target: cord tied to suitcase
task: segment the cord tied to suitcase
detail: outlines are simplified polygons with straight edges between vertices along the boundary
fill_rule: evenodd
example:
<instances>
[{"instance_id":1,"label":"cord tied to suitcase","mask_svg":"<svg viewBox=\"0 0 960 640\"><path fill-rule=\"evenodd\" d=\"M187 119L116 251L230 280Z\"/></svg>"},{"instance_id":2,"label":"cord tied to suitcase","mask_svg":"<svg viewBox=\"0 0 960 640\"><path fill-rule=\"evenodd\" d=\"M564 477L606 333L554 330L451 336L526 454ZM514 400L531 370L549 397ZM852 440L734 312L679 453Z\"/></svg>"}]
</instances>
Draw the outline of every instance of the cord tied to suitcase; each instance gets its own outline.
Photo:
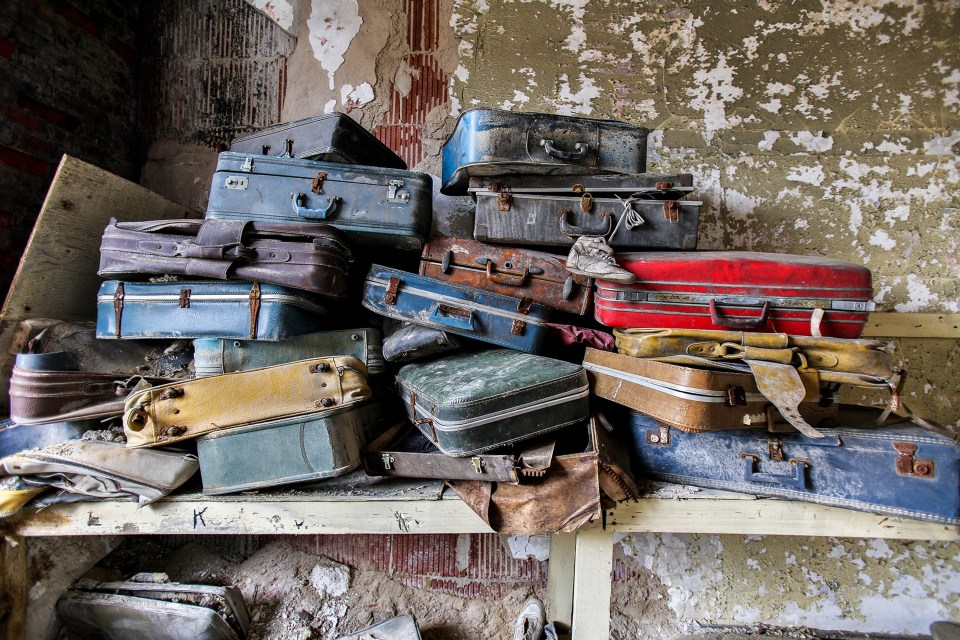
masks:
<instances>
[{"instance_id":1,"label":"cord tied to suitcase","mask_svg":"<svg viewBox=\"0 0 960 640\"><path fill-rule=\"evenodd\" d=\"M617 196L617 198L623 207L620 217L607 239L610 240L615 236L622 223L626 225L628 232L646 223L642 216L633 207L633 203L645 199L642 194L637 193L630 196L625 200Z\"/></svg>"}]
</instances>

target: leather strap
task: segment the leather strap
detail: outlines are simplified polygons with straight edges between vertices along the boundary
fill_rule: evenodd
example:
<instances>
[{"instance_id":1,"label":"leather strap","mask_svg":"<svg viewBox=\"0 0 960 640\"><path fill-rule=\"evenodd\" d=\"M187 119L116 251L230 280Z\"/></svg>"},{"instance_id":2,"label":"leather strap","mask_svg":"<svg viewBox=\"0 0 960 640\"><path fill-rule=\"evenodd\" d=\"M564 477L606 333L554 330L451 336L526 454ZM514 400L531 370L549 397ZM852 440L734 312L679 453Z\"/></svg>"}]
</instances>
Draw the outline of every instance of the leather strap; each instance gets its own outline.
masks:
<instances>
[{"instance_id":1,"label":"leather strap","mask_svg":"<svg viewBox=\"0 0 960 640\"><path fill-rule=\"evenodd\" d=\"M768 400L775 405L785 419L801 433L810 438L822 438L825 436L807 423L800 415L799 405L808 394L798 372L793 366L779 363L747 360L746 362L753 372L758 389Z\"/></svg>"}]
</instances>

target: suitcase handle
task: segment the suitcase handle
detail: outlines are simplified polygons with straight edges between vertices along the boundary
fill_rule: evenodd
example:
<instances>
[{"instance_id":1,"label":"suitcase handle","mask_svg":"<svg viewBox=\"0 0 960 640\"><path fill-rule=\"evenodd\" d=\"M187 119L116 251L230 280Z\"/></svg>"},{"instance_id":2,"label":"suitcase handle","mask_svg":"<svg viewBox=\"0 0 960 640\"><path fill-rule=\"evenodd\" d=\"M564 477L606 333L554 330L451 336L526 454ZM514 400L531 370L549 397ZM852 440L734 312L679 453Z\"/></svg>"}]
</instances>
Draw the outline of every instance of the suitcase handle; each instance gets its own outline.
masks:
<instances>
[{"instance_id":1,"label":"suitcase handle","mask_svg":"<svg viewBox=\"0 0 960 640\"><path fill-rule=\"evenodd\" d=\"M543 146L547 154L558 159L570 161L581 161L586 159L589 149L589 145L584 142L575 142L573 151L566 151L555 148L553 139L540 139L540 145Z\"/></svg>"},{"instance_id":2,"label":"suitcase handle","mask_svg":"<svg viewBox=\"0 0 960 640\"><path fill-rule=\"evenodd\" d=\"M573 211L569 209L559 209L559 215L560 229L563 234L571 238L579 236L602 236L606 237L612 230L612 222L613 216L601 216L606 222L606 229L592 229L571 225L567 221L566 216Z\"/></svg>"},{"instance_id":3,"label":"suitcase handle","mask_svg":"<svg viewBox=\"0 0 960 640\"><path fill-rule=\"evenodd\" d=\"M754 454L740 453L739 456L743 465L743 477L746 482L755 482L776 484L803 491L807 489L806 470L810 465L809 460L799 459L790 459L789 463L793 468L794 472L793 476L783 476L755 471L754 467L759 464L760 457Z\"/></svg>"},{"instance_id":4,"label":"suitcase handle","mask_svg":"<svg viewBox=\"0 0 960 640\"><path fill-rule=\"evenodd\" d=\"M437 303L433 308L430 315L430 319L435 323L452 328L469 331L475 331L473 311L440 303Z\"/></svg>"},{"instance_id":5,"label":"suitcase handle","mask_svg":"<svg viewBox=\"0 0 960 640\"><path fill-rule=\"evenodd\" d=\"M764 301L759 318L736 318L720 315L716 304L716 300L711 299L709 306L712 321L714 325L735 329L754 329L762 327L766 324L769 310L769 301Z\"/></svg>"},{"instance_id":6,"label":"suitcase handle","mask_svg":"<svg viewBox=\"0 0 960 640\"><path fill-rule=\"evenodd\" d=\"M487 261L486 266L486 275L488 280L494 283L506 286L522 287L530 275L530 270L524 267L522 274L513 276L502 274L493 273L494 266L493 261Z\"/></svg>"},{"instance_id":7,"label":"suitcase handle","mask_svg":"<svg viewBox=\"0 0 960 640\"><path fill-rule=\"evenodd\" d=\"M291 194L293 210L298 217L309 219L317 219L324 220L335 211L338 204L341 200L340 196L328 197L326 199L328 203L327 208L309 209L301 205L301 201L305 201L307 197L303 192L299 193Z\"/></svg>"}]
</instances>

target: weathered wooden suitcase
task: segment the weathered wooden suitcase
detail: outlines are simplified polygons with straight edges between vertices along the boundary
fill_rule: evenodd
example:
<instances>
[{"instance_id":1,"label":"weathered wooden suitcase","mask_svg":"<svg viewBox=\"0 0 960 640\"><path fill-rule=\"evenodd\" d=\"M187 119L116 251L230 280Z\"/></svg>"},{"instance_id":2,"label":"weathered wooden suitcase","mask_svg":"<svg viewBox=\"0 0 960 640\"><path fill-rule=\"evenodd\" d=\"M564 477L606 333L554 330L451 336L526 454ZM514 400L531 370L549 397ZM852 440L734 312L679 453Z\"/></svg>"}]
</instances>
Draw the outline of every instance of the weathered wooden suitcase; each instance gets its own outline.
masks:
<instances>
[{"instance_id":1,"label":"weathered wooden suitcase","mask_svg":"<svg viewBox=\"0 0 960 640\"><path fill-rule=\"evenodd\" d=\"M326 307L316 296L277 285L243 282L186 281L145 282L106 281L102 284L97 299L97 339L133 338L140 339L203 338L207 337L266 340L279 340L321 329L329 313Z\"/></svg>"},{"instance_id":2,"label":"weathered wooden suitcase","mask_svg":"<svg viewBox=\"0 0 960 640\"><path fill-rule=\"evenodd\" d=\"M384 372L385 366L381 350L382 339L380 330L373 328L359 328L342 330L314 332L274 342L255 340L229 340L214 338L205 338L194 340L194 368L198 378L277 365L301 359L335 355L350 355L365 363L369 375L376 375Z\"/></svg>"},{"instance_id":3,"label":"weathered wooden suitcase","mask_svg":"<svg viewBox=\"0 0 960 640\"><path fill-rule=\"evenodd\" d=\"M890 427L870 428L878 413L841 409L839 427L823 430L827 437L813 441L798 434L770 434L754 431L730 431L694 434L672 429L648 416L631 411L625 425L632 436L633 466L636 475L665 481L817 503L894 516L913 518L952 525L960 524L960 445L907 422Z\"/></svg>"},{"instance_id":4,"label":"weathered wooden suitcase","mask_svg":"<svg viewBox=\"0 0 960 640\"><path fill-rule=\"evenodd\" d=\"M193 585L154 580L158 575L166 579L165 574L136 574L132 580L120 582L99 582L83 578L69 588L56 604L58 617L72 633L84 638L101 638L107 640L127 640L133 638L141 640L244 640L250 621L240 590L232 586ZM137 581L142 577L149 577L151 581Z\"/></svg>"},{"instance_id":5,"label":"weathered wooden suitcase","mask_svg":"<svg viewBox=\"0 0 960 640\"><path fill-rule=\"evenodd\" d=\"M193 277L264 282L313 292L335 298L347 297L349 290L348 275L352 254L341 233L328 225L307 223L262 223L239 220L171 220L117 223L113 218L103 234L98 276L119 279L150 274L163 274Z\"/></svg>"},{"instance_id":6,"label":"weathered wooden suitcase","mask_svg":"<svg viewBox=\"0 0 960 640\"><path fill-rule=\"evenodd\" d=\"M618 121L535 113L509 112L490 109L475 109L462 112L442 151L442 194L461 195L466 193L469 177L510 174L574 174L641 173L645 168L648 129Z\"/></svg>"},{"instance_id":7,"label":"weathered wooden suitcase","mask_svg":"<svg viewBox=\"0 0 960 640\"><path fill-rule=\"evenodd\" d=\"M328 163L306 160L225 152L220 154L216 171L213 175L206 219L235 219L271 222L325 222L347 234L349 241L363 246L420 251L429 233L432 220L432 178L426 174L409 171Z\"/></svg>"},{"instance_id":8,"label":"weathered wooden suitcase","mask_svg":"<svg viewBox=\"0 0 960 640\"><path fill-rule=\"evenodd\" d=\"M824 257L748 252L661 252L617 254L617 262L640 281L631 285L598 280L595 307L595 319L609 327L644 328L727 329L847 338L859 338L873 305L871 271L863 266Z\"/></svg>"},{"instance_id":9,"label":"weathered wooden suitcase","mask_svg":"<svg viewBox=\"0 0 960 640\"><path fill-rule=\"evenodd\" d=\"M655 198L648 194L630 195L624 198L595 196L589 193L561 195L541 193L477 190L475 194L477 201L474 236L477 240L498 243L527 245L572 246L579 236L604 236L610 246L623 249L696 249L701 202Z\"/></svg>"},{"instance_id":10,"label":"weathered wooden suitcase","mask_svg":"<svg viewBox=\"0 0 960 640\"><path fill-rule=\"evenodd\" d=\"M204 493L214 495L261 489L340 476L356 469L360 464L366 424L377 420L382 404L374 402L340 407L303 416L265 421L209 433L196 441Z\"/></svg>"},{"instance_id":11,"label":"weathered wooden suitcase","mask_svg":"<svg viewBox=\"0 0 960 640\"><path fill-rule=\"evenodd\" d=\"M582 175L552 175L512 174L471 177L469 181L468 193L475 197L477 192L488 192L505 193L509 195L521 193L539 195L575 195L579 197L585 193L607 197L622 197L639 196L654 200L681 200L693 191L693 175L688 173L674 174L632 173L626 174Z\"/></svg>"},{"instance_id":12,"label":"weathered wooden suitcase","mask_svg":"<svg viewBox=\"0 0 960 640\"><path fill-rule=\"evenodd\" d=\"M301 158L327 162L401 169L407 169L406 163L373 135L346 114L336 112L283 123L261 129L251 134L236 138L231 143L230 150L239 153Z\"/></svg>"},{"instance_id":13,"label":"weathered wooden suitcase","mask_svg":"<svg viewBox=\"0 0 960 640\"><path fill-rule=\"evenodd\" d=\"M675 428L692 432L753 428L774 430L778 424L785 421L777 410L758 388L753 374L734 371L719 371L667 363L587 348L582 366L588 374L592 393L596 396L647 414ZM818 394L815 388L798 408L806 422L815 426L837 416L835 393L825 391Z\"/></svg>"},{"instance_id":14,"label":"weathered wooden suitcase","mask_svg":"<svg viewBox=\"0 0 960 640\"><path fill-rule=\"evenodd\" d=\"M362 305L375 313L398 320L411 322L522 351L535 352L541 349L547 337L547 330L542 324L548 320L550 310L526 298L512 297L442 281L373 264L365 282Z\"/></svg>"},{"instance_id":15,"label":"weathered wooden suitcase","mask_svg":"<svg viewBox=\"0 0 960 640\"><path fill-rule=\"evenodd\" d=\"M523 441L586 419L589 412L588 398L589 390L586 373L579 365L505 349L493 349L447 356L424 363L412 363L401 368L396 377L400 395L405 404L408 416L436 447L447 455L467 456L516 442Z\"/></svg>"},{"instance_id":16,"label":"weathered wooden suitcase","mask_svg":"<svg viewBox=\"0 0 960 640\"><path fill-rule=\"evenodd\" d=\"M157 386L132 393L126 400L123 422L128 447L163 445L200 436L207 433L265 421L309 415L328 409L355 405L372 397L363 362L349 356L334 356L295 361L286 364Z\"/></svg>"},{"instance_id":17,"label":"weathered wooden suitcase","mask_svg":"<svg viewBox=\"0 0 960 640\"><path fill-rule=\"evenodd\" d=\"M565 256L561 256L518 248L487 245L475 241L443 236L432 236L424 248L419 271L424 276L474 287L510 296L525 297L550 308L581 315L586 314L590 309L593 285L592 279L568 272L565 267Z\"/></svg>"}]
</instances>

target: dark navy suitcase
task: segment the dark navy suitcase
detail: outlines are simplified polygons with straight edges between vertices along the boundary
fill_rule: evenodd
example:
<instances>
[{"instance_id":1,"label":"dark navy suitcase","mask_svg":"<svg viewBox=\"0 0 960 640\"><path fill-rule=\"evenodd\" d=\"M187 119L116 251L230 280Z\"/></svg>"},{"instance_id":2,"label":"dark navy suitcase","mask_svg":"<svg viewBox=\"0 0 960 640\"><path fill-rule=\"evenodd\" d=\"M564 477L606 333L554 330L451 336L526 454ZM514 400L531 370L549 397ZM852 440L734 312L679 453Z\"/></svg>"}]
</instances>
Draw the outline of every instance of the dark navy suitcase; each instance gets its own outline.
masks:
<instances>
[{"instance_id":1,"label":"dark navy suitcase","mask_svg":"<svg viewBox=\"0 0 960 640\"><path fill-rule=\"evenodd\" d=\"M101 285L97 299L96 338L114 339L119 338L149 339L224 338L260 340L282 340L288 337L319 330L329 312L317 298L304 292L275 285L237 281L229 282L206 281L140 282L106 281Z\"/></svg>"},{"instance_id":2,"label":"dark navy suitcase","mask_svg":"<svg viewBox=\"0 0 960 640\"><path fill-rule=\"evenodd\" d=\"M645 415L632 411L626 420L633 454L632 467L637 476L696 486L803 501L953 525L960 524L960 447L956 442L907 422L887 427L869 427L877 412L843 407L838 428L823 428L824 439L808 439L798 433L779 434L750 430L736 430L706 433L690 433L670 428Z\"/></svg>"},{"instance_id":3,"label":"dark navy suitcase","mask_svg":"<svg viewBox=\"0 0 960 640\"><path fill-rule=\"evenodd\" d=\"M525 352L537 352L542 349L548 333L549 309L524 298L517 298L439 280L378 265L373 265L365 281L362 305L375 313L397 320L411 322Z\"/></svg>"},{"instance_id":4,"label":"dark navy suitcase","mask_svg":"<svg viewBox=\"0 0 960 640\"><path fill-rule=\"evenodd\" d=\"M326 222L347 234L349 240L363 246L420 251L429 233L432 220L432 180L429 175L410 171L320 162L302 159L225 152L220 154L216 171L213 175L206 219L235 219L276 222Z\"/></svg>"},{"instance_id":5,"label":"dark navy suitcase","mask_svg":"<svg viewBox=\"0 0 960 640\"><path fill-rule=\"evenodd\" d=\"M442 150L442 194L461 195L467 193L469 177L513 174L578 175L644 172L648 129L618 121L535 113L510 112L488 109L473 109L462 113Z\"/></svg>"},{"instance_id":6,"label":"dark navy suitcase","mask_svg":"<svg viewBox=\"0 0 960 640\"><path fill-rule=\"evenodd\" d=\"M328 162L381 167L397 169L407 169L406 163L372 134L347 115L335 112L270 126L245 136L236 138L231 143L230 150L239 153L301 158Z\"/></svg>"}]
</instances>

